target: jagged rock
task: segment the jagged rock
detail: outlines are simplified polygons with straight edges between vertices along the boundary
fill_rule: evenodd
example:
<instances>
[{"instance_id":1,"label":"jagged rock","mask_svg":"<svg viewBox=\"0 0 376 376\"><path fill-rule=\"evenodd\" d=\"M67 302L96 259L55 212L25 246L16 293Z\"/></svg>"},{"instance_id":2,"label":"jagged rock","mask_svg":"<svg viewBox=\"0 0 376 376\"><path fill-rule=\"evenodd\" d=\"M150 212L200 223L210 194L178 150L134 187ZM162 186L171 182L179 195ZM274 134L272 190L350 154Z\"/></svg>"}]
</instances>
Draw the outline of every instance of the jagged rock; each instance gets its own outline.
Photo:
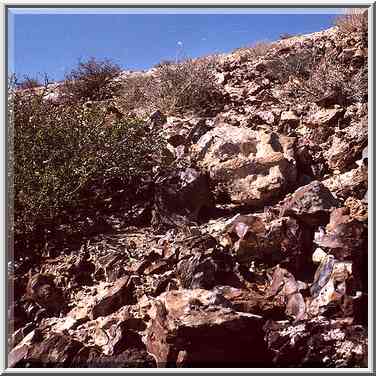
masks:
<instances>
[{"instance_id":1,"label":"jagged rock","mask_svg":"<svg viewBox=\"0 0 376 376\"><path fill-rule=\"evenodd\" d=\"M77 260L72 266L69 271L73 275L75 283L79 285L89 285L93 284L92 275L95 269L95 265L90 259L90 254L86 251L79 255Z\"/></svg>"},{"instance_id":2,"label":"jagged rock","mask_svg":"<svg viewBox=\"0 0 376 376\"><path fill-rule=\"evenodd\" d=\"M254 291L250 289L238 288L230 286L217 286L213 291L217 291L231 304L231 308L238 312L243 312L256 314L260 315L264 317L268 314L268 311L274 309L273 304L266 300L263 295Z\"/></svg>"},{"instance_id":3,"label":"jagged rock","mask_svg":"<svg viewBox=\"0 0 376 376\"><path fill-rule=\"evenodd\" d=\"M365 51L362 49L357 49L354 54L351 60L351 67L356 69L362 67L365 61L366 57Z\"/></svg>"},{"instance_id":4,"label":"jagged rock","mask_svg":"<svg viewBox=\"0 0 376 376\"><path fill-rule=\"evenodd\" d=\"M253 124L254 123L261 124L265 123L271 125L275 123L275 117L271 111L258 111L252 119Z\"/></svg>"},{"instance_id":5,"label":"jagged rock","mask_svg":"<svg viewBox=\"0 0 376 376\"><path fill-rule=\"evenodd\" d=\"M296 146L295 155L297 163L297 167L299 175L298 183L302 185L306 185L313 180L319 180L323 178L328 169L326 161L324 157L322 147L304 138L299 138Z\"/></svg>"},{"instance_id":6,"label":"jagged rock","mask_svg":"<svg viewBox=\"0 0 376 376\"><path fill-rule=\"evenodd\" d=\"M237 312L223 306L225 299L217 294L209 291L197 289L173 291L162 294L154 303L150 311L151 323L147 330L146 346L149 353L153 354L159 367L167 366L206 367L215 365L224 367L233 366L261 366L267 364L269 354L265 348L262 329L263 321L261 317L256 315Z\"/></svg>"},{"instance_id":7,"label":"jagged rock","mask_svg":"<svg viewBox=\"0 0 376 376\"><path fill-rule=\"evenodd\" d=\"M91 346L92 347L86 346L75 356L70 367L85 368L156 368L156 363L152 356L148 354L146 350L142 348L131 347L116 355L106 355L100 352L97 347Z\"/></svg>"},{"instance_id":8,"label":"jagged rock","mask_svg":"<svg viewBox=\"0 0 376 376\"><path fill-rule=\"evenodd\" d=\"M205 134L195 146L195 152L199 165L208 170L210 177L217 185L217 190L228 196L232 203L239 205L250 205L259 206L282 195L296 180L296 172L293 148L295 139L278 135L274 133L269 134L236 127L228 125L222 125Z\"/></svg>"},{"instance_id":9,"label":"jagged rock","mask_svg":"<svg viewBox=\"0 0 376 376\"><path fill-rule=\"evenodd\" d=\"M334 210L333 210L330 216L330 221L326 227L326 233L321 233L316 236L315 241L320 247L330 248L332 253L334 253L338 259L342 260L351 256L351 251L355 248L361 247L364 240L364 225L351 217L348 208L339 208Z\"/></svg>"},{"instance_id":10,"label":"jagged rock","mask_svg":"<svg viewBox=\"0 0 376 376\"><path fill-rule=\"evenodd\" d=\"M12 333L17 330L23 327L26 323L28 318L27 313L25 310L25 308L22 303L17 301L17 302L12 303L8 308L8 313L7 317L8 319L8 323L9 333Z\"/></svg>"},{"instance_id":11,"label":"jagged rock","mask_svg":"<svg viewBox=\"0 0 376 376\"><path fill-rule=\"evenodd\" d=\"M261 262L270 265L275 265L282 262L295 271L304 269L304 265L307 258L306 254L307 250L307 235L295 219L288 217L284 217L269 221L262 217L253 215L239 215L229 222L225 231L229 234L231 239L230 244L233 244L236 254L237 259L240 263L248 265L252 261Z\"/></svg>"},{"instance_id":12,"label":"jagged rock","mask_svg":"<svg viewBox=\"0 0 376 376\"><path fill-rule=\"evenodd\" d=\"M305 124L307 127L314 128L325 126L328 126L335 125L337 120L340 118L343 113L343 109L341 108L336 108L332 109L323 109L316 112L312 114L306 122Z\"/></svg>"},{"instance_id":13,"label":"jagged rock","mask_svg":"<svg viewBox=\"0 0 376 376\"><path fill-rule=\"evenodd\" d=\"M361 222L367 221L368 219L368 205L360 200L353 197L348 197L344 203L344 204L350 211L349 215L353 218Z\"/></svg>"},{"instance_id":14,"label":"jagged rock","mask_svg":"<svg viewBox=\"0 0 376 376\"><path fill-rule=\"evenodd\" d=\"M335 196L344 200L351 196L359 199L363 198L368 189L368 171L367 166L362 165L357 168L351 170L342 174L332 176L322 182Z\"/></svg>"},{"instance_id":15,"label":"jagged rock","mask_svg":"<svg viewBox=\"0 0 376 376\"><path fill-rule=\"evenodd\" d=\"M38 305L43 308L48 312L55 313L63 311L66 307L66 303L63 295L61 290L56 287L53 276L38 273L30 277L29 281L26 288L26 299Z\"/></svg>"},{"instance_id":16,"label":"jagged rock","mask_svg":"<svg viewBox=\"0 0 376 376\"><path fill-rule=\"evenodd\" d=\"M73 361L74 357L84 346L81 342L73 339L66 335L51 332L46 334L36 330L34 330L25 337L23 341L10 352L8 362L9 360L9 367L24 367L28 364L29 367L69 367Z\"/></svg>"},{"instance_id":17,"label":"jagged rock","mask_svg":"<svg viewBox=\"0 0 376 376\"><path fill-rule=\"evenodd\" d=\"M156 127L160 127L164 124L166 123L167 119L166 115L164 114L159 110L157 110L151 115L149 119L149 123L150 129L154 129Z\"/></svg>"},{"instance_id":18,"label":"jagged rock","mask_svg":"<svg viewBox=\"0 0 376 376\"><path fill-rule=\"evenodd\" d=\"M329 223L326 227L326 231L324 232L317 233L315 237L315 243L319 245L320 247L329 249L331 254L335 256L337 260L351 260L353 263L353 268L354 282L360 291L367 283L367 266L366 231L364 224L352 218L349 214L349 208L340 208L335 210L331 214Z\"/></svg>"},{"instance_id":19,"label":"jagged rock","mask_svg":"<svg viewBox=\"0 0 376 376\"><path fill-rule=\"evenodd\" d=\"M229 255L220 250L213 250L213 252L205 252L205 254L196 254L190 257L182 259L177 265L177 269L176 273L182 287L185 288L198 289L196 288L210 289L218 285L231 285L235 287L239 287L242 286L242 282L235 270L236 268L235 260Z\"/></svg>"},{"instance_id":20,"label":"jagged rock","mask_svg":"<svg viewBox=\"0 0 376 376\"><path fill-rule=\"evenodd\" d=\"M96 281L100 281L113 282L127 274L127 266L129 259L129 252L113 252L95 259L95 269L93 275Z\"/></svg>"},{"instance_id":21,"label":"jagged rock","mask_svg":"<svg viewBox=\"0 0 376 376\"><path fill-rule=\"evenodd\" d=\"M175 226L179 224L197 220L201 209L204 207L208 207L212 206L212 197L209 187L209 183L206 175L193 168L186 168L184 169L176 169L169 173L167 172L158 179L155 188L155 201L152 222L154 226Z\"/></svg>"},{"instance_id":22,"label":"jagged rock","mask_svg":"<svg viewBox=\"0 0 376 376\"><path fill-rule=\"evenodd\" d=\"M295 111L290 110L288 111L283 111L281 114L279 125L281 130L285 132L291 131L293 129L297 127L300 123L300 118L296 113Z\"/></svg>"},{"instance_id":23,"label":"jagged rock","mask_svg":"<svg viewBox=\"0 0 376 376\"><path fill-rule=\"evenodd\" d=\"M306 301L308 317L315 317L321 314L336 314L342 316L344 313L345 317L350 312L345 312L343 304L345 300L349 301L353 298L347 295L349 288L348 284L351 283L352 269L352 262L345 262L336 260L333 255L325 255L322 259L316 271L313 282L310 288L311 296Z\"/></svg>"},{"instance_id":24,"label":"jagged rock","mask_svg":"<svg viewBox=\"0 0 376 376\"><path fill-rule=\"evenodd\" d=\"M247 86L247 96L253 96L259 93L263 88L263 86L258 84L254 82Z\"/></svg>"},{"instance_id":25,"label":"jagged rock","mask_svg":"<svg viewBox=\"0 0 376 376\"><path fill-rule=\"evenodd\" d=\"M304 283L300 283L295 280L294 276L285 269L277 266L274 270L270 287L266 292L266 297L268 298L273 297L277 304L285 306L286 315L294 318L295 322L306 318L306 308L304 300L300 290L307 288Z\"/></svg>"},{"instance_id":26,"label":"jagged rock","mask_svg":"<svg viewBox=\"0 0 376 376\"><path fill-rule=\"evenodd\" d=\"M329 219L329 215L333 208L338 207L338 203L329 190L320 181L313 181L313 182L305 186L298 188L293 194L289 196L283 201L282 206L283 206L282 211L283 215L295 217L307 224L313 226L327 223Z\"/></svg>"},{"instance_id":27,"label":"jagged rock","mask_svg":"<svg viewBox=\"0 0 376 376\"><path fill-rule=\"evenodd\" d=\"M10 337L8 340L8 345L10 349L14 348L17 345L25 338L27 334L31 332L35 328L35 324L29 322L29 323L25 325L25 326L14 331L15 332L10 331Z\"/></svg>"},{"instance_id":28,"label":"jagged rock","mask_svg":"<svg viewBox=\"0 0 376 376\"><path fill-rule=\"evenodd\" d=\"M142 132L155 130L166 142L162 157L144 182L135 202L120 212L124 194L122 188L107 199L110 216L98 210L98 218L109 224L102 230L110 232L93 237L91 219L79 218L77 224L88 232L81 244L57 244L56 250L70 253L41 259L38 251L8 265L10 298L8 327L9 363L10 367L101 367L111 368L179 366L184 367L367 367L368 286L367 249L368 225L368 105L366 98L367 53L365 32L343 33L338 26L318 33L293 37L256 49L248 49L220 56L214 71L221 90L200 108L203 118L181 110L178 117L167 117L159 110L150 115L147 108L135 108L126 116L149 117ZM326 56L346 68L346 83L333 84L331 74L326 85L310 90L311 68L325 71ZM106 126L123 117L124 110L116 102L85 102L84 109L97 107L104 112ZM67 98L60 96L58 85L50 88L43 100L63 105ZM155 77L156 68L135 76ZM58 229L63 233L75 227L62 224ZM116 79L117 84L130 75L125 72ZM28 285L28 270L33 274Z\"/></svg>"},{"instance_id":29,"label":"jagged rock","mask_svg":"<svg viewBox=\"0 0 376 376\"><path fill-rule=\"evenodd\" d=\"M328 161L328 166L333 170L339 169L337 170L343 171L348 166L356 161L361 156L361 152L364 148L368 141L368 135L367 122L365 122L353 125L346 128L335 133L331 147L328 151L324 154Z\"/></svg>"},{"instance_id":30,"label":"jagged rock","mask_svg":"<svg viewBox=\"0 0 376 376\"><path fill-rule=\"evenodd\" d=\"M276 322L270 321L264 327L266 334L266 339L268 346L274 353L273 363L281 367L309 367L313 368L320 367L367 367L368 342L366 329L362 326L358 325L352 325L352 320L346 319L329 320L322 317L319 317L305 322L301 322L294 324L287 322Z\"/></svg>"},{"instance_id":31,"label":"jagged rock","mask_svg":"<svg viewBox=\"0 0 376 376\"><path fill-rule=\"evenodd\" d=\"M317 100L315 102L317 105L326 108L328 108L335 105L343 105L345 100L345 99L341 90L340 87L334 87L336 88L332 88L321 97Z\"/></svg>"},{"instance_id":32,"label":"jagged rock","mask_svg":"<svg viewBox=\"0 0 376 376\"><path fill-rule=\"evenodd\" d=\"M119 279L115 282L114 286L109 289L103 296L99 296L95 304L92 309L91 315L93 319L95 319L100 316L105 316L110 314L114 312L124 305L131 304L134 300L133 296L133 292L134 286L132 277L126 276Z\"/></svg>"},{"instance_id":33,"label":"jagged rock","mask_svg":"<svg viewBox=\"0 0 376 376\"><path fill-rule=\"evenodd\" d=\"M141 336L138 332L142 331L146 329L146 325L143 320L132 317L132 316L127 309L120 309L120 310L108 317L100 317L96 319L94 337L94 344L100 347L105 355L115 355L120 353L129 348L145 348L144 344L142 343Z\"/></svg>"}]
</instances>

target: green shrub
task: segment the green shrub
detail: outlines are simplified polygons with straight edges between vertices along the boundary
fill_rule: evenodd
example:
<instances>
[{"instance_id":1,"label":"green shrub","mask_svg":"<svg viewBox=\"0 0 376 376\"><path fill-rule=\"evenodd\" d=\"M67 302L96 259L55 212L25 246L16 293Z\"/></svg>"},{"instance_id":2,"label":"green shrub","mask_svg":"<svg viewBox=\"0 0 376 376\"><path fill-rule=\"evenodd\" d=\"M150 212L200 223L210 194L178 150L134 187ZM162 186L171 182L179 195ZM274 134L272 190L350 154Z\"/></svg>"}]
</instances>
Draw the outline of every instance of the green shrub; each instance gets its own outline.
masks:
<instances>
[{"instance_id":1,"label":"green shrub","mask_svg":"<svg viewBox=\"0 0 376 376\"><path fill-rule=\"evenodd\" d=\"M150 179L152 167L161 162L163 143L157 134L153 134L138 120L118 120L105 127L106 113L99 105L89 107L76 103L57 105L43 99L43 93L26 93L11 88L9 92L9 116L13 125L9 139L11 143L10 163L12 168L14 206L14 238L29 236L43 229L49 229L63 223L69 223L77 213L83 212L93 216L101 216L106 209L115 191L122 191L122 206L131 205L139 187L145 179Z\"/></svg>"},{"instance_id":2,"label":"green shrub","mask_svg":"<svg viewBox=\"0 0 376 376\"><path fill-rule=\"evenodd\" d=\"M108 60L99 61L94 58L89 58L91 59L79 63L77 68L73 69L70 73L66 74L63 88L63 92L73 101L102 100L111 99L120 87L120 84L113 80L121 73L121 68L117 65Z\"/></svg>"}]
</instances>

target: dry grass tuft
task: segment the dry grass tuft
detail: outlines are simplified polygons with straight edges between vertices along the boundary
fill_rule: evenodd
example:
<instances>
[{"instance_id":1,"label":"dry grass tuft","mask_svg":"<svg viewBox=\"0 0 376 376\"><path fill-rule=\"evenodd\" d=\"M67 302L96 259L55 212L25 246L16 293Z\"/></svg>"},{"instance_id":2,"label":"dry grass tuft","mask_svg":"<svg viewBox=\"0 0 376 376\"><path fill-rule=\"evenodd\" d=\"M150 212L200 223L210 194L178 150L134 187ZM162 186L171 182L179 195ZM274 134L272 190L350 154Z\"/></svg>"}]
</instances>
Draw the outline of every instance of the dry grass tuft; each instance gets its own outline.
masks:
<instances>
[{"instance_id":1,"label":"dry grass tuft","mask_svg":"<svg viewBox=\"0 0 376 376\"><path fill-rule=\"evenodd\" d=\"M363 32L368 30L368 26L367 11L362 11L359 9L348 9L344 15L337 16L335 20L335 24L339 29L342 33L349 34L355 32Z\"/></svg>"}]
</instances>

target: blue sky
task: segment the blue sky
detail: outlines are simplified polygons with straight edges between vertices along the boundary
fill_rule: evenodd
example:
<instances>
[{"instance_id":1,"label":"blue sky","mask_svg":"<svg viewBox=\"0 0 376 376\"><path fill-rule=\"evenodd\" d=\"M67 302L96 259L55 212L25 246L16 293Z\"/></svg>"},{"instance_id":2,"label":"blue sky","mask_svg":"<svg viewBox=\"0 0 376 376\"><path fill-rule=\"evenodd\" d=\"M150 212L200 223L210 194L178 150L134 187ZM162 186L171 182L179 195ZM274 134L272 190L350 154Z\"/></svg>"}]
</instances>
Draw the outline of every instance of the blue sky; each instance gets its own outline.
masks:
<instances>
[{"instance_id":1,"label":"blue sky","mask_svg":"<svg viewBox=\"0 0 376 376\"><path fill-rule=\"evenodd\" d=\"M331 27L335 16L339 13L340 9L315 10L314 14L306 10L276 10L267 12L260 10L231 10L226 14L211 10L204 14L189 10L191 14L179 13L175 10L158 10L159 13L140 14L135 9L130 15L128 10L97 10L93 9L85 11L73 10L47 10L15 9L9 11L9 70L14 71L21 76L25 74L33 76L46 73L54 80L60 80L79 60L94 57L99 59L110 58L125 69L136 70L148 69L163 59L175 59L177 54L192 57L231 51L236 48L249 45L257 41L278 40L281 33L297 34L314 32Z\"/></svg>"}]
</instances>

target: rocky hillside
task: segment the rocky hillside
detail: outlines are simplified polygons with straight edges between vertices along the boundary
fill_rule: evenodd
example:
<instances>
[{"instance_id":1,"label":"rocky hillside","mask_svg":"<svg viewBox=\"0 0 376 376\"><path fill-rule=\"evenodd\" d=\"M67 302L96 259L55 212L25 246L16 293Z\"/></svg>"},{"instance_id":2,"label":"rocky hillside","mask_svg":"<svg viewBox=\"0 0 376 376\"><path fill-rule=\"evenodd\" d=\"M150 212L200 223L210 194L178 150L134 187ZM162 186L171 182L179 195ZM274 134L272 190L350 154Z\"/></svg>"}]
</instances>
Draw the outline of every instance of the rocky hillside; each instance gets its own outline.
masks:
<instances>
[{"instance_id":1,"label":"rocky hillside","mask_svg":"<svg viewBox=\"0 0 376 376\"><path fill-rule=\"evenodd\" d=\"M9 367L366 367L368 343L367 310L368 157L367 40L363 32L344 33L337 26L321 32L285 39L272 44L240 49L231 54L218 56L214 71L218 93L212 98L200 102L201 111L167 113L161 108L149 115L147 126L166 140L169 165L162 168L155 166L151 190L128 211L119 212L110 230L86 236L79 250L46 256L28 267L20 261L9 270L15 297L9 309ZM110 116L127 116L116 97L111 103ZM49 98L59 98L56 87ZM157 69L139 75L153 75Z\"/></svg>"}]
</instances>

